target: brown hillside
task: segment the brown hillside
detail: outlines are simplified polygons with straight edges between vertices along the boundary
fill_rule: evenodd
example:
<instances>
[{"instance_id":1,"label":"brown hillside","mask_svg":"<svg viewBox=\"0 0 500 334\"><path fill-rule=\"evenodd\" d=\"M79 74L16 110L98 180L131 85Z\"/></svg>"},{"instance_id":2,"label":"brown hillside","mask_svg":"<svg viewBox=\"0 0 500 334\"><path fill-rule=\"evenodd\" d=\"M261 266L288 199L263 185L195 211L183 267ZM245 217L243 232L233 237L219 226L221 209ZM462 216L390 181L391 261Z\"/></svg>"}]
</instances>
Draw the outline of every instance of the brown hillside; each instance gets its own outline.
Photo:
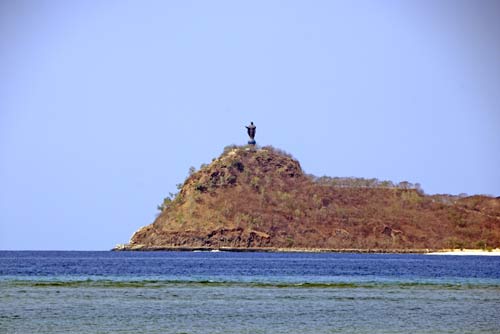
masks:
<instances>
[{"instance_id":1,"label":"brown hillside","mask_svg":"<svg viewBox=\"0 0 500 334\"><path fill-rule=\"evenodd\" d=\"M482 248L500 246L500 199L484 196L459 197L446 195L427 196L418 188L406 182L396 186L389 182L380 182L376 180L353 179L348 182L339 178L316 178L304 174L299 163L289 155L271 147L258 148L250 147L228 147L220 157L189 176L173 201L167 198L161 207L162 211L153 224L143 227L134 234L129 245L125 245L124 249L150 249L184 247L189 248L254 248L258 247L316 249L402 249Z\"/></svg>"}]
</instances>

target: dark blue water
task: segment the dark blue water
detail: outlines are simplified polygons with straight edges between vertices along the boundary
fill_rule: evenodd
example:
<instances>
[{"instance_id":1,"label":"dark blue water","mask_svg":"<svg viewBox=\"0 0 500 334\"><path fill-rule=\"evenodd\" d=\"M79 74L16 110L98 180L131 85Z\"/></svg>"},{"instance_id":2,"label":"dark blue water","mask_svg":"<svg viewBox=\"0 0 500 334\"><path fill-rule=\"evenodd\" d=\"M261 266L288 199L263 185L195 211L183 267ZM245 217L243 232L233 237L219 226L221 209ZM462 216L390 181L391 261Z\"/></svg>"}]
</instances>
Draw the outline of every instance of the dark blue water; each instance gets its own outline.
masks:
<instances>
[{"instance_id":1,"label":"dark blue water","mask_svg":"<svg viewBox=\"0 0 500 334\"><path fill-rule=\"evenodd\" d=\"M382 254L168 252L17 252L1 251L0 256L0 333L60 333L75 332L100 333L295 333L500 333L500 256L445 256Z\"/></svg>"},{"instance_id":2,"label":"dark blue water","mask_svg":"<svg viewBox=\"0 0 500 334\"><path fill-rule=\"evenodd\" d=\"M41 279L54 277L77 278L85 277L136 278L159 278L183 280L205 279L228 281L248 281L323 282L348 280L361 281L413 281L422 282L433 281L456 282L489 282L497 284L500 277L500 257L464 256L439 256L396 254L354 254L332 253L272 253L192 252L77 252L1 251L0 256L0 279L13 278Z\"/></svg>"}]
</instances>

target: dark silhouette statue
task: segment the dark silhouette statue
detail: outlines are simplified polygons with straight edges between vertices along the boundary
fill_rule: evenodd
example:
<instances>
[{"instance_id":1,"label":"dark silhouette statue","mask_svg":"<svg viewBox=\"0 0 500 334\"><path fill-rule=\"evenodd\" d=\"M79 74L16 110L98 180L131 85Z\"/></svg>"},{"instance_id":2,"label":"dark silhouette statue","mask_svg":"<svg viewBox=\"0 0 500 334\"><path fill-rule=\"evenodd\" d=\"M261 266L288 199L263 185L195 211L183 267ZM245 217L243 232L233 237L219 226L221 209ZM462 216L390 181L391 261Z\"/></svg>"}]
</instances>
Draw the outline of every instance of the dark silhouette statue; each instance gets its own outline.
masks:
<instances>
[{"instance_id":1,"label":"dark silhouette statue","mask_svg":"<svg viewBox=\"0 0 500 334\"><path fill-rule=\"evenodd\" d=\"M256 127L252 121L251 124L248 126L246 126L248 135L249 135L250 139L248 142L248 144L253 145L257 144L254 138L256 133Z\"/></svg>"}]
</instances>

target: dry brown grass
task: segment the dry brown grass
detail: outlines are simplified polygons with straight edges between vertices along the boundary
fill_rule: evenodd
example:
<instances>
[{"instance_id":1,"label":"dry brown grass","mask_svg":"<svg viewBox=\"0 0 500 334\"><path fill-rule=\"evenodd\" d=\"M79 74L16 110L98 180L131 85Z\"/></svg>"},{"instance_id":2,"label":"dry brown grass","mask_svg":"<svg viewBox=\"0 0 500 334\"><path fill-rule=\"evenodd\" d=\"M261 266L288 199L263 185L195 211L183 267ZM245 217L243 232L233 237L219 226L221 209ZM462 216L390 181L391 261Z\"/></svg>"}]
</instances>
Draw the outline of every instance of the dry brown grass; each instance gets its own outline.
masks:
<instances>
[{"instance_id":1,"label":"dry brown grass","mask_svg":"<svg viewBox=\"0 0 500 334\"><path fill-rule=\"evenodd\" d=\"M303 173L299 163L288 154L270 147L259 149L248 147L229 147L220 157L188 177L177 196L159 216L155 222L133 236L132 244L149 246L232 247L324 248L333 249L353 248L362 249L423 249L491 247L500 247L500 199L484 196L473 196L462 198L447 195L425 196L419 186L415 188L405 184L400 187L394 186L390 183L371 180L354 179L352 187L346 186L346 180L330 182L328 178L316 179Z\"/></svg>"}]
</instances>

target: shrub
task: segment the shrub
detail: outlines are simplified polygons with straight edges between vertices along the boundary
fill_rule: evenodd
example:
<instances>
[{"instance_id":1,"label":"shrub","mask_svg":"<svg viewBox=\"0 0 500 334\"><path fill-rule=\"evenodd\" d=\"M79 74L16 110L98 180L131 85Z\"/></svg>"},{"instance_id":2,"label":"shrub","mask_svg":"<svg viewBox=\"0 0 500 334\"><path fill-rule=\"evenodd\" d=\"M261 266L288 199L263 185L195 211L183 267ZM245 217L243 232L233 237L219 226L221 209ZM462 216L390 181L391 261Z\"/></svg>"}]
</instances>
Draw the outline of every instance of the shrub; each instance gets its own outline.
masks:
<instances>
[{"instance_id":1,"label":"shrub","mask_svg":"<svg viewBox=\"0 0 500 334\"><path fill-rule=\"evenodd\" d=\"M170 194L170 195L164 198L163 202L159 205L157 207L158 210L162 212L166 209L172 204L173 200L172 197L174 196L170 196L173 194Z\"/></svg>"},{"instance_id":2,"label":"shrub","mask_svg":"<svg viewBox=\"0 0 500 334\"><path fill-rule=\"evenodd\" d=\"M242 162L240 161L233 161L231 165L231 167L232 167L239 171L239 172L243 172L244 170L244 166Z\"/></svg>"},{"instance_id":3,"label":"shrub","mask_svg":"<svg viewBox=\"0 0 500 334\"><path fill-rule=\"evenodd\" d=\"M483 240L481 240L477 242L476 245L479 249L486 250L487 247L485 246L487 246L485 241Z\"/></svg>"},{"instance_id":4,"label":"shrub","mask_svg":"<svg viewBox=\"0 0 500 334\"><path fill-rule=\"evenodd\" d=\"M251 186L257 190L258 190L259 186L260 180L258 176L254 176L251 180L250 185L251 183Z\"/></svg>"},{"instance_id":5,"label":"shrub","mask_svg":"<svg viewBox=\"0 0 500 334\"><path fill-rule=\"evenodd\" d=\"M207 191L207 187L203 184L199 183L197 183L194 185L194 189L197 191L201 192L205 192Z\"/></svg>"},{"instance_id":6,"label":"shrub","mask_svg":"<svg viewBox=\"0 0 500 334\"><path fill-rule=\"evenodd\" d=\"M240 148L236 145L234 144L230 144L232 145L225 146L223 150L223 155L225 155L231 151L235 149L236 149Z\"/></svg>"}]
</instances>

